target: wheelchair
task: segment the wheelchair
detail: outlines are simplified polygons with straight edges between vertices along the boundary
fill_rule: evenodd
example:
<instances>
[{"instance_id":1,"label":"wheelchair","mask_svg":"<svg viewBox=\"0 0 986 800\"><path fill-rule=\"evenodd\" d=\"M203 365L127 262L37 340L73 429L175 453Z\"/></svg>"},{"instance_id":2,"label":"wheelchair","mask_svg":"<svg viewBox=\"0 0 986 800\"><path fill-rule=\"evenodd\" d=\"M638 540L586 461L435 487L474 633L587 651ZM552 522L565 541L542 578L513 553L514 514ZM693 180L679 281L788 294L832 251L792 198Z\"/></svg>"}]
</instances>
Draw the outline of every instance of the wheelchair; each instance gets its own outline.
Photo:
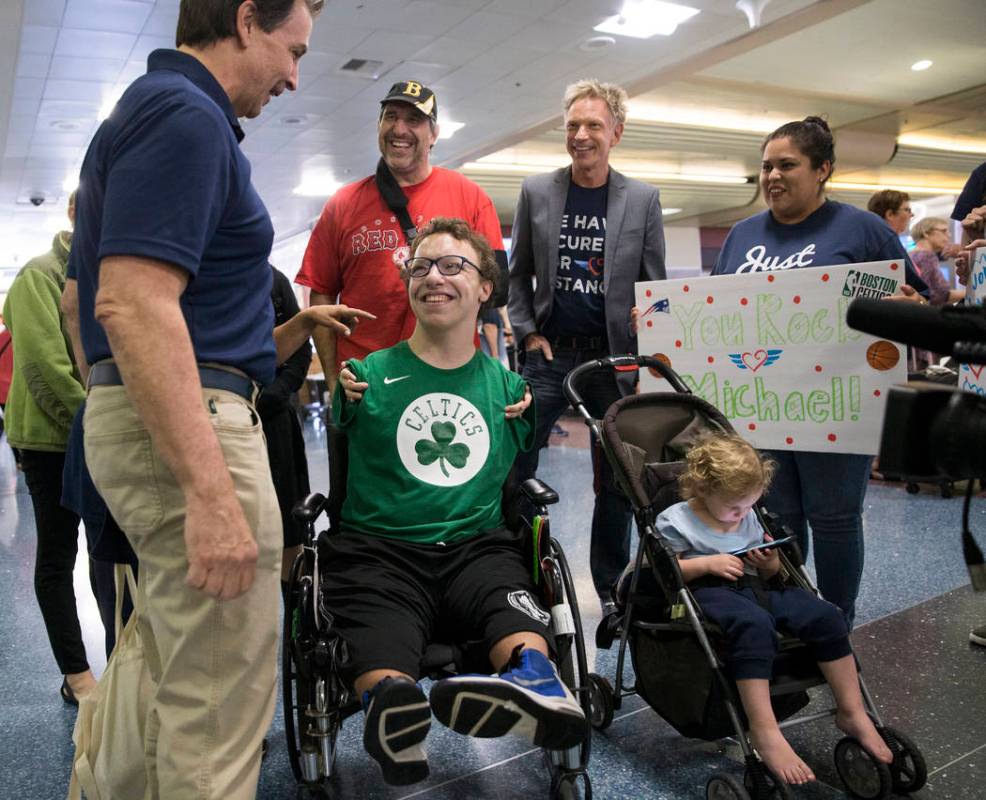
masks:
<instances>
[{"instance_id":1,"label":"wheelchair","mask_svg":"<svg viewBox=\"0 0 986 800\"><path fill-rule=\"evenodd\" d=\"M347 440L344 431L330 423L327 429L330 467L329 498L316 492L296 505L293 514L306 525L306 541L292 568L285 600L282 659L282 685L287 751L300 798L332 798L336 796L331 779L335 773L337 740L344 720L363 711L359 697L341 676L339 665L346 660L347 644L332 627L332 610L324 605L320 590L319 565L328 537L339 535L342 504L345 497L347 468ZM516 488L509 479L504 489L504 507L508 528L527 531L528 554L541 600L550 613L550 635L559 674L590 719L590 695L584 639L574 583L562 549L550 535L548 506L558 501L557 492L533 478ZM587 723L584 741L564 751L543 751L550 778L549 797L553 800L591 800L592 790L587 768L590 755L591 728ZM436 680L465 671L469 642L437 642L428 644L421 662L420 674ZM324 512L329 523L326 529L316 531L316 521Z\"/></svg>"}]
</instances>

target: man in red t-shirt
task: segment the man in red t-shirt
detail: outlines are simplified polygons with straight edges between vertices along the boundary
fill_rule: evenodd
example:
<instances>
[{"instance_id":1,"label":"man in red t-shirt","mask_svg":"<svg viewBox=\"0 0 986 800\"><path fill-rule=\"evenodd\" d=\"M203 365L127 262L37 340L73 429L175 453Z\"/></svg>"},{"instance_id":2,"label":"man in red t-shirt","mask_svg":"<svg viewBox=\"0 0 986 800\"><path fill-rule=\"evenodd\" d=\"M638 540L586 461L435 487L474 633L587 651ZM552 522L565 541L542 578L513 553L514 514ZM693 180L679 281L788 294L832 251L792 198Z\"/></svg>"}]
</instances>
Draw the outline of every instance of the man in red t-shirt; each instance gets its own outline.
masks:
<instances>
[{"instance_id":1,"label":"man in red t-shirt","mask_svg":"<svg viewBox=\"0 0 986 800\"><path fill-rule=\"evenodd\" d=\"M349 358L363 358L370 352L389 347L409 337L416 325L399 271L409 254L407 237L396 214L386 204L373 175L343 187L328 200L313 231L296 282L311 288L311 305L339 302L372 312L378 319L355 328L350 336L340 340L333 333L315 332L315 342L331 396L341 363ZM428 158L439 134L437 101L433 92L422 84L410 81L395 83L381 103L377 135L383 163L408 199L407 210L414 228L421 228L436 216L459 217L488 240L506 276L506 260L498 216L491 200L479 186L456 172L431 165Z\"/></svg>"}]
</instances>

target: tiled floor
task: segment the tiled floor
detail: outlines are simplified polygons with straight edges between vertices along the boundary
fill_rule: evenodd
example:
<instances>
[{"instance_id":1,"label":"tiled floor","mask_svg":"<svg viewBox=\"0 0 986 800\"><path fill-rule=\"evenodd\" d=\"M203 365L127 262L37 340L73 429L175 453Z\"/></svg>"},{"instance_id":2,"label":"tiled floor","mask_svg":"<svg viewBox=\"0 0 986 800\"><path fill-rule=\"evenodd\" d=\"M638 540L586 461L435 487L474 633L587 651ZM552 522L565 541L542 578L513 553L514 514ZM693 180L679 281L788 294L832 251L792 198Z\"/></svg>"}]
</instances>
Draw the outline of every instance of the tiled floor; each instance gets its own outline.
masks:
<instances>
[{"instance_id":1,"label":"tiled floor","mask_svg":"<svg viewBox=\"0 0 986 800\"><path fill-rule=\"evenodd\" d=\"M918 796L929 800L974 799L986 796L986 650L968 645L968 629L986 621L986 596L975 596L969 588L959 543L961 499L943 500L930 488L918 495L907 495L901 485L872 483L865 504L867 562L854 641L869 686L886 721L917 739L928 761L930 780ZM71 754L72 711L58 699L59 678L44 633L33 591L34 528L29 496L5 446L0 449L0 617L0 798L46 800L64 797ZM433 800L548 797L548 784L540 753L513 742L467 740L434 725L428 740L432 777L422 784L400 790L388 788L361 749L356 718L345 727L339 757L338 797L343 798L426 798ZM629 698L606 733L594 735L591 772L596 799L649 798L665 800L704 797L705 780L718 768L741 774L736 745L729 742L710 744L681 738L638 698ZM565 420L570 437L556 437L542 459L542 475L563 498L552 514L553 532L564 544L581 594L591 669L613 678L615 652L596 652L590 641L599 617L588 573L587 521L592 507L588 459L582 426L576 420ZM791 740L818 773L819 783L793 792L805 800L843 796L830 756L839 735L828 721L791 730ZM279 712L272 729L270 754L263 767L259 797L268 800L295 797L283 739L283 722ZM101 670L101 631L81 559L76 581L91 660ZM326 485L324 438L310 428L306 431L314 487ZM972 529L986 532L986 499L975 500Z\"/></svg>"}]
</instances>

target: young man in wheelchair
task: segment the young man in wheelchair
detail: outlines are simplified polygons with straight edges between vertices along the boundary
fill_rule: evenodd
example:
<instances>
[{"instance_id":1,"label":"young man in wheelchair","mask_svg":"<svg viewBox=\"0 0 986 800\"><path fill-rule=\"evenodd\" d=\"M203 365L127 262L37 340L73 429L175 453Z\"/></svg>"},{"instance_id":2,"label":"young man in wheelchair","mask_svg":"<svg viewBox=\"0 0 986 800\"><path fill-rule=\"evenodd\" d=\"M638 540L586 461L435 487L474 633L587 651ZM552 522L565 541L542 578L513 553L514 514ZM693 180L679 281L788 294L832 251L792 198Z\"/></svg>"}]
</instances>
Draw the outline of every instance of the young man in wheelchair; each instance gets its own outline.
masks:
<instances>
[{"instance_id":1,"label":"young man in wheelchair","mask_svg":"<svg viewBox=\"0 0 986 800\"><path fill-rule=\"evenodd\" d=\"M460 220L436 218L417 234L403 272L417 324L411 339L348 364L341 372L332 411L350 441L347 492L341 518L342 535L330 537L323 564L323 601L350 652L343 670L364 702L364 748L379 763L387 783L404 784L422 780L429 772L423 744L433 714L441 723L463 734L484 738L514 733L541 747L558 750L579 744L587 732L584 714L548 659L548 614L538 601L523 553L523 536L504 527L501 491L518 451L532 444L534 407L523 380L474 348L477 318L493 294L499 271L488 243ZM432 641L479 641L497 675L463 674L435 682L428 699L416 682L425 645Z\"/></svg>"}]
</instances>

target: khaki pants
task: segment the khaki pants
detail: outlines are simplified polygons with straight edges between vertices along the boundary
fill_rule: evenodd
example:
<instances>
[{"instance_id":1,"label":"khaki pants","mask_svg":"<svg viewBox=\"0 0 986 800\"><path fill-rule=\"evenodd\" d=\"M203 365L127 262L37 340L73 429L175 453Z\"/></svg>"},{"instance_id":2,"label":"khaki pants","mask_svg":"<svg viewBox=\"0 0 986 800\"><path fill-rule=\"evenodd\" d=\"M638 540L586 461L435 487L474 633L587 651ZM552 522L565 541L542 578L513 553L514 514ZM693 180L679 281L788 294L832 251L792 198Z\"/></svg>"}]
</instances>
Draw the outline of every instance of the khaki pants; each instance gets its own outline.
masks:
<instances>
[{"instance_id":1,"label":"khaki pants","mask_svg":"<svg viewBox=\"0 0 986 800\"><path fill-rule=\"evenodd\" d=\"M219 601L185 585L187 562L183 533L185 508L183 493L153 447L149 436L121 386L94 386L90 391L84 418L86 459L95 484L140 559L137 603L146 659L157 687L149 709L144 743L150 800L248 800L255 797L263 740L274 712L279 614L279 578L282 543L281 522L259 421L251 404L231 392L203 389L203 401L213 423L242 506L260 550L255 582L245 595L230 601Z\"/></svg>"}]
</instances>

